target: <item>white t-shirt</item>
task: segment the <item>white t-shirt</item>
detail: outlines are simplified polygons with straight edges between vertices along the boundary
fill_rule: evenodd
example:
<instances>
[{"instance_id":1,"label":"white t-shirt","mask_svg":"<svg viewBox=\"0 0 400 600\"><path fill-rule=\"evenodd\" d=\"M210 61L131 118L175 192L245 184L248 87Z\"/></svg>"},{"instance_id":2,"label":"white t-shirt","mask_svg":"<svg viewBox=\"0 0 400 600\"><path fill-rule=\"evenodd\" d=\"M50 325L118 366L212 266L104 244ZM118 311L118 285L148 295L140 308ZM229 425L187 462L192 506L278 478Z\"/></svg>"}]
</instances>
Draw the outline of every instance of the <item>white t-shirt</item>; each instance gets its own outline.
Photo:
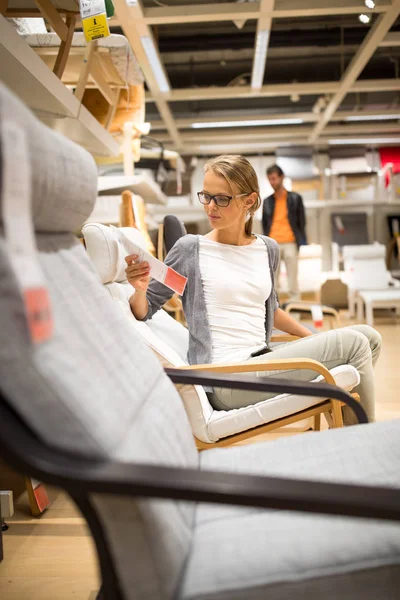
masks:
<instances>
[{"instance_id":1,"label":"white t-shirt","mask_svg":"<svg viewBox=\"0 0 400 600\"><path fill-rule=\"evenodd\" d=\"M200 270L212 341L212 363L238 361L248 359L251 353L265 347L265 303L272 291L272 287L267 247L260 237L247 246L235 246L212 241L200 235L199 258Z\"/></svg>"}]
</instances>

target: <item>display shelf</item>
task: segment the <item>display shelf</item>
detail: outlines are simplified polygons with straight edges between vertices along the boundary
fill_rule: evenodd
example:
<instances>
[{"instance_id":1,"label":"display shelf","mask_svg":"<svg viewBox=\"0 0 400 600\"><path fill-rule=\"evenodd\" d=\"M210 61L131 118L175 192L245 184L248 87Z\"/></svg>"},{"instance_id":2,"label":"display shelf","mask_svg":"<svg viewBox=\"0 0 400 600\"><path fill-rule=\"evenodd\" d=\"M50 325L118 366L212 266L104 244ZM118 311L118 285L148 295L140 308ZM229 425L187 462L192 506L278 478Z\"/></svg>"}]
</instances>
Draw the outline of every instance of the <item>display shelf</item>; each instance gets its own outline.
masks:
<instances>
[{"instance_id":1,"label":"display shelf","mask_svg":"<svg viewBox=\"0 0 400 600\"><path fill-rule=\"evenodd\" d=\"M119 146L113 138L74 96L19 35L14 28L4 17L0 16L0 80L36 113L40 119L50 126L95 154L105 156L115 155L119 153Z\"/></svg>"},{"instance_id":2,"label":"display shelf","mask_svg":"<svg viewBox=\"0 0 400 600\"><path fill-rule=\"evenodd\" d=\"M143 175L133 176L127 176L120 175L116 176L100 176L98 179L98 195L118 195L127 190L142 197L145 202L151 204L157 204L166 205L168 200L167 196L162 191L159 185L150 178Z\"/></svg>"}]
</instances>

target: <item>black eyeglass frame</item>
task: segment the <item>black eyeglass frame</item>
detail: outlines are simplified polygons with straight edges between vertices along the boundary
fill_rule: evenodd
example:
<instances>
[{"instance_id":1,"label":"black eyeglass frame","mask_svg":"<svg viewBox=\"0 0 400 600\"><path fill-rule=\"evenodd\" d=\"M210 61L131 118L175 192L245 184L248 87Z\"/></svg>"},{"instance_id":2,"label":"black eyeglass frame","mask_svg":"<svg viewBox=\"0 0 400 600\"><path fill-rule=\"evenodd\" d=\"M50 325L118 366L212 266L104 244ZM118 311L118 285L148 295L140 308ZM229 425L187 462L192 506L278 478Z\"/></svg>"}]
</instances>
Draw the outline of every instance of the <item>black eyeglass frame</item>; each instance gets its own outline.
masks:
<instances>
[{"instance_id":1,"label":"black eyeglass frame","mask_svg":"<svg viewBox=\"0 0 400 600\"><path fill-rule=\"evenodd\" d=\"M235 198L246 196L253 192L250 192L239 194L232 196L221 194L212 195L204 192L197 192L198 200L202 205L206 205L210 204L213 199L215 203L219 208L224 208L229 206L231 200ZM227 200L227 204L220 204L217 198L223 198ZM205 196L209 197L209 201L204 203L201 199L201 196Z\"/></svg>"}]
</instances>

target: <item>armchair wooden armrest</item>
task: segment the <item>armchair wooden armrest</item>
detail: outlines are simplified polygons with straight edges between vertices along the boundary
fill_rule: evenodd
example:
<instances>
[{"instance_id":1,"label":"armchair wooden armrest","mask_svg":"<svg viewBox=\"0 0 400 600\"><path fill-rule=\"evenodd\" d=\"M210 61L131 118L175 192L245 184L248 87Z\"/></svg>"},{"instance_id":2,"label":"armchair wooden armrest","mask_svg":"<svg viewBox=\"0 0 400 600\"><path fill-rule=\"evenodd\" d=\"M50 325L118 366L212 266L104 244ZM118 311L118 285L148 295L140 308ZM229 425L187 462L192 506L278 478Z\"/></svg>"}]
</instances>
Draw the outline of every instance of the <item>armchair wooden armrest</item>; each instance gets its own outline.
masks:
<instances>
[{"instance_id":1,"label":"armchair wooden armrest","mask_svg":"<svg viewBox=\"0 0 400 600\"><path fill-rule=\"evenodd\" d=\"M220 363L210 364L190 365L179 367L179 370L202 371L206 371L216 373L246 373L262 371L289 370L300 369L305 370L311 370L323 376L325 382L332 385L336 385L335 379L326 367L321 363L315 360L306 358L296 359L267 360L251 360L235 363Z\"/></svg>"},{"instance_id":2,"label":"armchair wooden armrest","mask_svg":"<svg viewBox=\"0 0 400 600\"><path fill-rule=\"evenodd\" d=\"M275 335L271 335L270 342L289 342L294 341L300 339L299 336L292 335L288 334L279 334Z\"/></svg>"}]
</instances>

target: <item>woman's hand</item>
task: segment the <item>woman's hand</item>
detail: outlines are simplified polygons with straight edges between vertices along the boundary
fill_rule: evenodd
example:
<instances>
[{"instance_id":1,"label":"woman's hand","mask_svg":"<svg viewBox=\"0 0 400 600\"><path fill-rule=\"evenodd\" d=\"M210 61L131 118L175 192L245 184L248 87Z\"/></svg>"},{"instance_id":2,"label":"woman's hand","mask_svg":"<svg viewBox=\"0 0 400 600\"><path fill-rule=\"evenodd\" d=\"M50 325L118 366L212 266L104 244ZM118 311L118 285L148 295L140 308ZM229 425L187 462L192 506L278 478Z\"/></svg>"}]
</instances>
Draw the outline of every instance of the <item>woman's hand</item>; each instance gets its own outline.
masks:
<instances>
[{"instance_id":1,"label":"woman's hand","mask_svg":"<svg viewBox=\"0 0 400 600\"><path fill-rule=\"evenodd\" d=\"M150 268L148 262L134 262L138 259L138 255L129 255L124 258L127 264L125 271L128 281L137 291L146 292L150 281Z\"/></svg>"}]
</instances>

